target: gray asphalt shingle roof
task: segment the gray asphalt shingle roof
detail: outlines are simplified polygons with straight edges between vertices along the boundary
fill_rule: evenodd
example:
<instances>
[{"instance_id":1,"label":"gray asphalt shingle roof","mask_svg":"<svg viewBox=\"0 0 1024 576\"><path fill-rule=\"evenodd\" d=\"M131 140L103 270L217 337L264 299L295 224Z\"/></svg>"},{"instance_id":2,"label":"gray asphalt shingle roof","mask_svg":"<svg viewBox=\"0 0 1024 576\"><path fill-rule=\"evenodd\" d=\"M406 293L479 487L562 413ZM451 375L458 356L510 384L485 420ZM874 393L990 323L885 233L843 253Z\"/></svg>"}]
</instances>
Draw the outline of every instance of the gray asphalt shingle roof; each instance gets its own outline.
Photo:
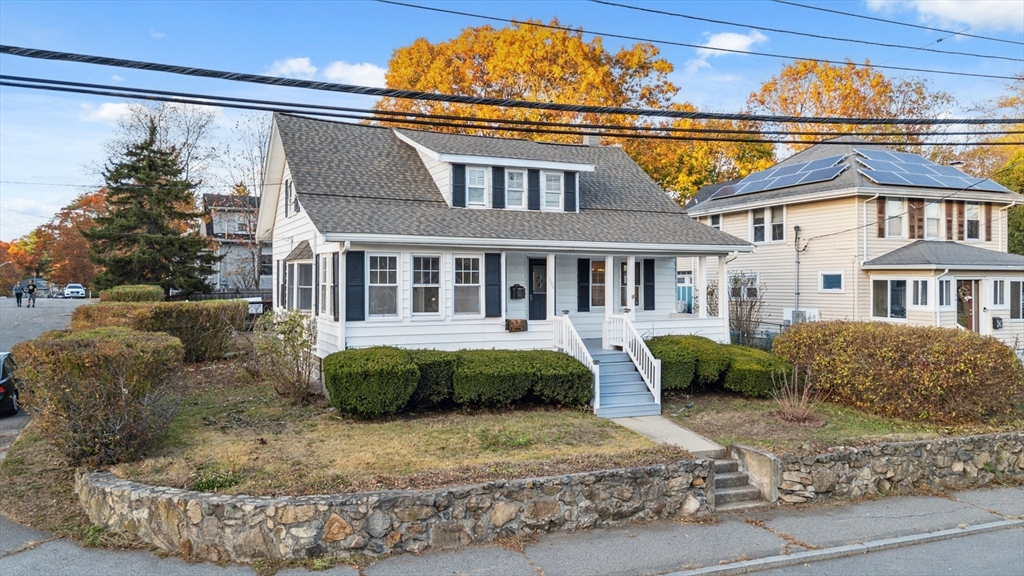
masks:
<instances>
[{"instance_id":1,"label":"gray asphalt shingle roof","mask_svg":"<svg viewBox=\"0 0 1024 576\"><path fill-rule=\"evenodd\" d=\"M937 241L919 240L863 263L865 268L906 266L907 267L930 267L936 269L948 268L965 269L1005 269L1016 270L1024 274L1024 255L1004 253L952 241Z\"/></svg>"},{"instance_id":2,"label":"gray asphalt shingle roof","mask_svg":"<svg viewBox=\"0 0 1024 576\"><path fill-rule=\"evenodd\" d=\"M415 149L399 138L392 129L277 114L275 118L299 201L321 233L429 236L545 241L607 242L723 246L748 245L745 241L693 221L618 147L575 146L403 130L401 134L439 153L460 154L593 164L595 172L579 172L579 213L449 208Z\"/></svg>"}]
</instances>

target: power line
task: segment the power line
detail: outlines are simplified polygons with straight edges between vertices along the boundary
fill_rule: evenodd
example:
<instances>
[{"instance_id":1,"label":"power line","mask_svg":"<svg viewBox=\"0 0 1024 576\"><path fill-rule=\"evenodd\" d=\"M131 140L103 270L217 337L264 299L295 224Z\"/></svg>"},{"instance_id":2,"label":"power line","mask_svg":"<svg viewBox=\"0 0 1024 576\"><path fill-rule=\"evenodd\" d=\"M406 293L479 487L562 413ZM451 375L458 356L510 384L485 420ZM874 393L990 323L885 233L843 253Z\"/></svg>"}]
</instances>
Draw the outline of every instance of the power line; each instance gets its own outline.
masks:
<instances>
[{"instance_id":1,"label":"power line","mask_svg":"<svg viewBox=\"0 0 1024 576\"><path fill-rule=\"evenodd\" d=\"M293 107L264 106L220 101L217 96L207 96L201 99L133 92L116 89L101 90L63 86L20 83L3 80L0 85L52 91L151 100L209 106L220 106L229 108L287 113L292 114L300 113L317 116L380 122L403 125L413 125L480 130L498 130L542 134L580 135L580 129L557 129L516 126L503 126L491 124L476 124L416 119L391 119L365 115L335 113L316 110L298 110ZM605 132L601 135L609 137L689 141L705 141L808 145L819 144L842 144L841 142L723 137L695 136L678 136L659 134L642 134L618 132ZM959 146L967 143L962 142L892 142L899 145L942 146ZM1020 145L1024 142L996 142L989 141L974 144L985 146L1007 146ZM896 133L895 137L904 136Z\"/></svg>"},{"instance_id":2,"label":"power line","mask_svg":"<svg viewBox=\"0 0 1024 576\"><path fill-rule=\"evenodd\" d=\"M668 109L635 108L542 102L436 93L372 87L240 73L79 54L0 45L0 54L5 54L37 59L75 62L242 82L372 96L502 107L582 113L703 120L736 120L757 122L874 125L956 125L1015 124L1021 121L1016 119L996 118L967 119L963 118L928 119L818 117L783 116L729 113L693 112Z\"/></svg>"},{"instance_id":3,"label":"power line","mask_svg":"<svg viewBox=\"0 0 1024 576\"><path fill-rule=\"evenodd\" d=\"M830 36L798 31L765 27L761 25L747 24L708 18L612 2L605 0L588 0L593 3L648 13L671 16L691 20L743 28L747 28L785 34L834 41L893 48L932 52L942 54L1014 61L1024 61L1024 58L941 50L928 48L880 42L858 39Z\"/></svg>"},{"instance_id":4,"label":"power line","mask_svg":"<svg viewBox=\"0 0 1024 576\"><path fill-rule=\"evenodd\" d=\"M451 14L514 24L601 36L643 42L676 46L722 52L789 60L822 62L844 66L849 65L853 66L935 74L1014 80L1014 76L1006 76L986 74L882 65L858 64L851 61L843 61L822 59L716 47L618 34L556 25L510 19L474 13L406 3L393 0L372 0L376 2L434 12Z\"/></svg>"},{"instance_id":5,"label":"power line","mask_svg":"<svg viewBox=\"0 0 1024 576\"><path fill-rule=\"evenodd\" d=\"M0 81L6 80L29 83L132 92L218 101L234 102L301 109L305 114L309 110L324 110L386 116L406 117L465 122L480 122L516 125L570 128L576 130L586 129L599 130L621 130L647 132L691 133L805 136L835 136L836 132L713 128L686 128L667 126L579 123L453 115L347 107L222 96L130 87L121 85L116 86L28 77L5 75L0 74ZM942 136L986 136L1024 134L1024 130L986 130L982 131L963 131L943 132ZM858 136L882 136L895 137L903 135L890 132L858 132Z\"/></svg>"},{"instance_id":6,"label":"power line","mask_svg":"<svg viewBox=\"0 0 1024 576\"><path fill-rule=\"evenodd\" d=\"M1024 42L1015 41L1003 39L970 34L962 32L936 28L908 23L876 17L852 13L794 2L786 0L770 0L776 3L793 6L805 9L813 10L857 18L914 28L945 33L1004 43L1019 45L1024 45Z\"/></svg>"}]
</instances>

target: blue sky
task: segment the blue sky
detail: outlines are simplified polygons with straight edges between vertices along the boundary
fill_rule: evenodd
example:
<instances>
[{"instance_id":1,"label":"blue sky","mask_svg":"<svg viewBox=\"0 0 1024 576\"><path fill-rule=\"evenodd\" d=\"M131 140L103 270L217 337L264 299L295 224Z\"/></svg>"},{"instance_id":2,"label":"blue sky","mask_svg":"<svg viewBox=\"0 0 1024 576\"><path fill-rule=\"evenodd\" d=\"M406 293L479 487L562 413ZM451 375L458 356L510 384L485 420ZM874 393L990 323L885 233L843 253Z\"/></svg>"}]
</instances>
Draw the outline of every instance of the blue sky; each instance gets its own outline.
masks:
<instances>
[{"instance_id":1,"label":"blue sky","mask_svg":"<svg viewBox=\"0 0 1024 576\"><path fill-rule=\"evenodd\" d=\"M354 84L380 85L392 51L422 37L437 42L457 36L462 28L484 24L480 19L427 12L365 1L337 2L31 2L0 0L0 43L12 45L254 73L321 79ZM758 24L754 27L735 27L643 13L581 1L545 2L433 2L410 0L418 3L509 18L559 19L562 23L590 30L695 44L828 59L870 60L877 64L1006 75L1024 74L1024 64L809 39L762 30L779 28L892 43L1024 58L1023 46L962 37L950 38L935 44L944 34L806 10L763 0L660 2L621 0L630 4L710 18ZM86 188L101 182L92 167L103 160L102 143L113 134L112 123L126 105L118 99L42 92L6 87L0 89L0 240L8 241L28 233ZM0 55L0 70L4 74L248 97L367 106L371 99L77 64L32 60ZM786 60L742 55L724 55L696 49L659 45L663 56L676 66L671 79L681 88L677 98L707 110L738 111L750 92L779 71ZM1024 0L961 1L941 0L800 1L844 11L1019 41L1024 40ZM956 95L964 109L1004 92L1001 81L921 73L933 88ZM220 137L226 138L237 113L221 109L218 119ZM605 37L604 44L610 51L631 43Z\"/></svg>"}]
</instances>

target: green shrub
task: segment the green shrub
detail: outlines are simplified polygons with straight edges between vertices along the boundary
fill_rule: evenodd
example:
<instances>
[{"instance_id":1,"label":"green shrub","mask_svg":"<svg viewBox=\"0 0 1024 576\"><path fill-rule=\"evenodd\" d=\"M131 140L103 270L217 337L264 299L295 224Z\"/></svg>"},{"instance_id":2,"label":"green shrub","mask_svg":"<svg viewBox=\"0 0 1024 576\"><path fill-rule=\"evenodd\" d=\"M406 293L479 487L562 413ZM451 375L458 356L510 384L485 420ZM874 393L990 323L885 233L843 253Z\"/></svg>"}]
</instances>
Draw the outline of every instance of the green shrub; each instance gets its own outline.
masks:
<instances>
[{"instance_id":1,"label":"green shrub","mask_svg":"<svg viewBox=\"0 0 1024 576\"><path fill-rule=\"evenodd\" d=\"M389 347L375 347L363 349L352 349L334 353L323 359L323 373L332 404L343 414L364 419L374 418L395 412L405 406L416 388L420 376L419 371L406 351Z\"/></svg>"},{"instance_id":2,"label":"green shrub","mask_svg":"<svg viewBox=\"0 0 1024 576\"><path fill-rule=\"evenodd\" d=\"M690 335L671 335L659 337L659 342L665 342L658 345L667 347L672 344L693 353L695 357L694 377L693 382L694 386L706 389L715 387L719 384L721 376L728 369L731 358L725 346L719 344L705 337ZM685 366L678 377L681 381L685 376Z\"/></svg>"},{"instance_id":3,"label":"green shrub","mask_svg":"<svg viewBox=\"0 0 1024 576\"><path fill-rule=\"evenodd\" d=\"M82 331L49 331L36 339L16 344L13 351L19 362L19 373L25 402L35 413L41 432L71 465L101 466L134 460L163 437L177 409L177 395L172 386L172 378L182 363L183 347L178 339L163 333L144 333L116 326Z\"/></svg>"},{"instance_id":4,"label":"green shrub","mask_svg":"<svg viewBox=\"0 0 1024 576\"><path fill-rule=\"evenodd\" d=\"M163 288L157 285L123 285L100 291L100 302L151 302L163 300L164 296Z\"/></svg>"},{"instance_id":5,"label":"green shrub","mask_svg":"<svg viewBox=\"0 0 1024 576\"><path fill-rule=\"evenodd\" d=\"M432 407L451 401L453 392L453 379L458 360L457 353L428 350L408 350L410 358L419 370L419 381L409 403L410 407Z\"/></svg>"},{"instance_id":6,"label":"green shrub","mask_svg":"<svg viewBox=\"0 0 1024 576\"><path fill-rule=\"evenodd\" d=\"M533 379L532 392L534 397L542 402L562 405L581 406L588 405L593 397L593 374L586 366L571 356L559 352L538 350L517 353L522 355L533 364Z\"/></svg>"},{"instance_id":7,"label":"green shrub","mask_svg":"<svg viewBox=\"0 0 1024 576\"><path fill-rule=\"evenodd\" d=\"M654 337L646 342L653 355L661 360L662 390L684 390L690 387L694 380L696 364L696 353L688 347L683 345L670 336Z\"/></svg>"},{"instance_id":8,"label":"green shrub","mask_svg":"<svg viewBox=\"0 0 1024 576\"><path fill-rule=\"evenodd\" d=\"M763 398L771 398L775 385L774 375L776 379L788 373L790 369L785 362L769 353L758 349L742 346L727 346L726 348L732 359L724 378L724 387L728 390L740 393L748 397Z\"/></svg>"},{"instance_id":9,"label":"green shrub","mask_svg":"<svg viewBox=\"0 0 1024 576\"><path fill-rule=\"evenodd\" d=\"M535 363L526 354L517 351L497 350L464 350L459 353L460 360L453 377L453 398L456 403L492 407L501 407L508 406L522 399L530 390L536 377Z\"/></svg>"},{"instance_id":10,"label":"green shrub","mask_svg":"<svg viewBox=\"0 0 1024 576\"><path fill-rule=\"evenodd\" d=\"M255 324L248 335L252 345L252 353L245 356L242 365L254 381L271 383L278 395L290 399L294 405L307 402L318 358L312 353L317 337L317 326L316 319L298 310L270 311L263 315Z\"/></svg>"},{"instance_id":11,"label":"green shrub","mask_svg":"<svg viewBox=\"0 0 1024 576\"><path fill-rule=\"evenodd\" d=\"M152 303L106 302L92 304L84 305L75 308L72 314L71 326L72 330L85 330L103 327L132 327L136 325L143 319L152 315Z\"/></svg>"},{"instance_id":12,"label":"green shrub","mask_svg":"<svg viewBox=\"0 0 1024 576\"><path fill-rule=\"evenodd\" d=\"M1009 347L993 337L981 336L971 331L943 328L910 326L879 322L830 321L802 323L777 336L773 346L774 353L793 364L810 369L812 381L824 389L831 400L882 416L949 424L1007 418L1012 412L1014 401L1024 389L1024 368Z\"/></svg>"}]
</instances>

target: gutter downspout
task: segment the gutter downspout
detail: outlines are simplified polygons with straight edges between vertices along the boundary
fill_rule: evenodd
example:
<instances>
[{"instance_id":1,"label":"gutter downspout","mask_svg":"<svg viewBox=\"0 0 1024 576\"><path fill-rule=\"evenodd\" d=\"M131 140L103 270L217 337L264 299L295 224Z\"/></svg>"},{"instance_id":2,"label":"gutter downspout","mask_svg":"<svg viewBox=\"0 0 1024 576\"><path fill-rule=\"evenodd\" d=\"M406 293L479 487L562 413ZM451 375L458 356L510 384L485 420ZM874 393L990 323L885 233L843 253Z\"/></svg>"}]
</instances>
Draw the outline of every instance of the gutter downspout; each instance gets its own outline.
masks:
<instances>
[{"instance_id":1,"label":"gutter downspout","mask_svg":"<svg viewBox=\"0 0 1024 576\"><path fill-rule=\"evenodd\" d=\"M941 279L950 272L950 268L946 268L943 273L936 277L936 285L937 295L941 295ZM939 297L936 297L936 327L941 327L941 310L940 306ZM951 289L951 298L954 291Z\"/></svg>"}]
</instances>

